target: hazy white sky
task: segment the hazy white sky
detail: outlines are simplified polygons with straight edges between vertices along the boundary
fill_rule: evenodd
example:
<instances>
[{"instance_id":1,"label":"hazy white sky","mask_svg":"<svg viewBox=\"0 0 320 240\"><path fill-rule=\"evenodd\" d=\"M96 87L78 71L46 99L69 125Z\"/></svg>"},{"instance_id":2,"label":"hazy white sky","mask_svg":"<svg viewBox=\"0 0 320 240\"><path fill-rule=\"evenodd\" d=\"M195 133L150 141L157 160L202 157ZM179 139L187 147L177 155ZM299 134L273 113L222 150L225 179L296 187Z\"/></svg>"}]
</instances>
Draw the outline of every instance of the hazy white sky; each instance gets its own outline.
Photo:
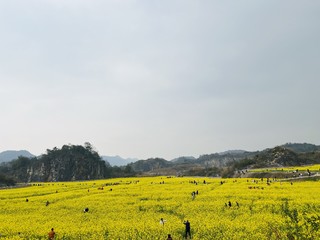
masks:
<instances>
[{"instance_id":1,"label":"hazy white sky","mask_svg":"<svg viewBox=\"0 0 320 240\"><path fill-rule=\"evenodd\" d=\"M181 156L196 156L233 149L260 150L289 142L304 142L320 144L320 107L320 1L270 0L219 1L209 0L166 0L162 1L140 0L0 0L0 151L25 149L34 154L44 153L49 149L67 144L82 145L89 141L101 155L115 155L145 159L151 157L162 157L169 160Z\"/></svg>"}]
</instances>

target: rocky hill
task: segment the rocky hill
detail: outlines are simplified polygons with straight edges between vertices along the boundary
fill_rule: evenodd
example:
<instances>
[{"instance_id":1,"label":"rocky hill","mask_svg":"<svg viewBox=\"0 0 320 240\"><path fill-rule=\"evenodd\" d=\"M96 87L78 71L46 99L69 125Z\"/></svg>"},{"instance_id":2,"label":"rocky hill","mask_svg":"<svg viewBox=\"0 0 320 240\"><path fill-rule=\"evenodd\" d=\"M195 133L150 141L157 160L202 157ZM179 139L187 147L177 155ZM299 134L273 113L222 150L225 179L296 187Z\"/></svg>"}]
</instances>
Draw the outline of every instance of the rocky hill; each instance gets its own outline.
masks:
<instances>
[{"instance_id":1,"label":"rocky hill","mask_svg":"<svg viewBox=\"0 0 320 240\"><path fill-rule=\"evenodd\" d=\"M296 144L287 144L260 151L251 152L239 150L233 151L228 151L221 153L208 154L202 155L197 158L189 157L182 157L169 161L160 158L154 159L141 160L134 163L129 164L132 169L138 174L145 175L194 175L217 176L230 177L234 176L237 171L250 168L272 167L291 166L295 166L320 163L320 147L312 144Z\"/></svg>"},{"instance_id":2,"label":"rocky hill","mask_svg":"<svg viewBox=\"0 0 320 240\"><path fill-rule=\"evenodd\" d=\"M105 178L105 170L106 166L104 161L100 157L89 145L85 147L81 146L64 145L61 149L55 148L51 150L47 150L47 153L38 158L19 157L15 160L2 167L3 171L6 167L5 175L11 176L18 181L22 182L39 181L59 181L82 180Z\"/></svg>"},{"instance_id":3,"label":"rocky hill","mask_svg":"<svg viewBox=\"0 0 320 240\"><path fill-rule=\"evenodd\" d=\"M61 149L55 148L51 150L48 149L46 154L38 157L29 158L20 156L17 159L0 165L0 175L4 180L12 179L17 182L58 181L88 180L93 179L98 179L121 176L132 176L131 168L122 169L120 168L114 169L104 161L92 147L88 142L85 146L75 145L64 145Z\"/></svg>"}]
</instances>

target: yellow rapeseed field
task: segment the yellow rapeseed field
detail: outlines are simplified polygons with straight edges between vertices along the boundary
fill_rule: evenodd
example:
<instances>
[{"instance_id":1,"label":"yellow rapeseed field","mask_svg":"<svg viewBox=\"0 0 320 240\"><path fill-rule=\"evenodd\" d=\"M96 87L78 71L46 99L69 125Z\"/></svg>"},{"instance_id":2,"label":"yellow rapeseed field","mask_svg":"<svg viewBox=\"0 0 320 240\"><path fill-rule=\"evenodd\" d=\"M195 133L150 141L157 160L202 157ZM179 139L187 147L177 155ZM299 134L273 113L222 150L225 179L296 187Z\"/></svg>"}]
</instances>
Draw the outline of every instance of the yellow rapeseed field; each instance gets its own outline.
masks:
<instances>
[{"instance_id":1,"label":"yellow rapeseed field","mask_svg":"<svg viewBox=\"0 0 320 240\"><path fill-rule=\"evenodd\" d=\"M307 170L314 172L320 172L320 164L316 164L314 165L296 166L284 167L280 167L262 168L253 169L247 170L250 172L303 172L306 174L307 174Z\"/></svg>"},{"instance_id":2,"label":"yellow rapeseed field","mask_svg":"<svg viewBox=\"0 0 320 240\"><path fill-rule=\"evenodd\" d=\"M56 231L55 239L89 239L98 240L102 239L127 240L166 240L169 233L174 240L184 239L185 231L184 220L190 220L192 240L209 240L252 239L256 240L283 239L320 239L320 183L316 181L294 182L269 179L224 179L192 177L143 177L135 178L112 179L81 182L33 183L30 187L7 189L0 190L0 239L48 239L48 233L52 227ZM164 225L160 224L161 217L165 220ZM83 211L88 207L88 212Z\"/></svg>"}]
</instances>

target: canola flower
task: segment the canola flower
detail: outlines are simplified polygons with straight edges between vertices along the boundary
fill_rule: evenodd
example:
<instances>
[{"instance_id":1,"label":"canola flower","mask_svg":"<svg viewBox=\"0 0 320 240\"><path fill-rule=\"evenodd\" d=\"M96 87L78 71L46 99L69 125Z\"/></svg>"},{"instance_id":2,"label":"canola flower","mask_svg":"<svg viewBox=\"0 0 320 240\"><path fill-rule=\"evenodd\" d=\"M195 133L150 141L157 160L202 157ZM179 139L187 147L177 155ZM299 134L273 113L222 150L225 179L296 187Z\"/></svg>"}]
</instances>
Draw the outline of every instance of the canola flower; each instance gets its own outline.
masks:
<instances>
[{"instance_id":1,"label":"canola flower","mask_svg":"<svg viewBox=\"0 0 320 240\"><path fill-rule=\"evenodd\" d=\"M262 168L250 169L247 171L252 172L290 172L297 172L302 173L306 175L308 170L315 173L319 173L320 171L320 164L316 164L314 165L296 166L284 167L280 167Z\"/></svg>"},{"instance_id":2,"label":"canola flower","mask_svg":"<svg viewBox=\"0 0 320 240\"><path fill-rule=\"evenodd\" d=\"M135 178L111 179L82 182L31 183L31 187L7 189L0 190L0 239L48 239L48 232L53 227L56 232L56 239L87 239L98 240L102 239L133 240L163 240L170 233L173 239L183 239L185 231L184 220L188 220L191 224L191 235L194 240L231 239L320 239L320 190L318 181L298 182L291 182L272 181L269 185L265 179L225 179L190 177L143 177ZM159 224L160 218L167 220L164 225ZM194 198L192 192L197 192ZM90 210L84 213L85 208Z\"/></svg>"}]
</instances>

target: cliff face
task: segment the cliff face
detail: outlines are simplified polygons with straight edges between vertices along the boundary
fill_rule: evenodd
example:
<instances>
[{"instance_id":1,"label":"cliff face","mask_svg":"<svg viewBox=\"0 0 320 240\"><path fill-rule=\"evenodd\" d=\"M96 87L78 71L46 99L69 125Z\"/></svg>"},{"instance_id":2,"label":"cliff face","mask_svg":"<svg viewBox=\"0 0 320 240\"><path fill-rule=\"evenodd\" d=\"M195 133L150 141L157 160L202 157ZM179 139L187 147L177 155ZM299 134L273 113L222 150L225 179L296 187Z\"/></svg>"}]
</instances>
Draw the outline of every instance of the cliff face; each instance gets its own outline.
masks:
<instances>
[{"instance_id":1,"label":"cliff face","mask_svg":"<svg viewBox=\"0 0 320 240\"><path fill-rule=\"evenodd\" d=\"M93 151L90 145L84 146L64 145L61 149L55 148L52 150L47 150L47 153L38 158L29 159L25 157L21 157L5 165L6 170L6 174L12 177L19 182L54 181L88 180L93 179L99 179L107 177L106 174L106 163L100 157L97 152ZM4 170L2 166L2 171Z\"/></svg>"},{"instance_id":2,"label":"cliff face","mask_svg":"<svg viewBox=\"0 0 320 240\"><path fill-rule=\"evenodd\" d=\"M30 165L26 171L27 182L36 181L62 181L81 180L100 179L105 177L104 171L105 165L104 161L93 161L88 158L83 158L74 157L65 159L61 158L55 159L48 161L38 161Z\"/></svg>"}]
</instances>

